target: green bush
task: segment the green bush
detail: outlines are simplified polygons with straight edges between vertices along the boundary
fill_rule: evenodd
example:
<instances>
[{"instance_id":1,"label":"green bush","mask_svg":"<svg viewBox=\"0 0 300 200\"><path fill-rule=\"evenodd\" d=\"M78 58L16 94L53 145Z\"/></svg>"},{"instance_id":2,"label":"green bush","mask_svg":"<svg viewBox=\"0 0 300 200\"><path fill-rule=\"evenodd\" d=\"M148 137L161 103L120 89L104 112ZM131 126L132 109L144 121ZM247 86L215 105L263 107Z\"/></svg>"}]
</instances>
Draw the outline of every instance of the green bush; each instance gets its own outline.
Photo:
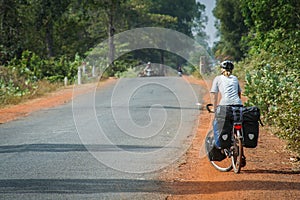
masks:
<instances>
[{"instance_id":1,"label":"green bush","mask_svg":"<svg viewBox=\"0 0 300 200\"><path fill-rule=\"evenodd\" d=\"M75 57L74 61L69 60L63 56L58 59L50 58L52 59L42 59L35 54L29 51L23 51L21 58L15 58L9 62L7 66L0 66L0 102L2 106L8 104L14 104L20 102L20 98L29 98L45 90L40 87L50 87L48 81L56 85L64 80L64 77L67 77L70 82L74 81L77 73L77 68L82 64L82 59L78 56Z\"/></svg>"},{"instance_id":2,"label":"green bush","mask_svg":"<svg viewBox=\"0 0 300 200\"><path fill-rule=\"evenodd\" d=\"M17 62L16 58L11 62L10 62L9 66L1 66L0 69L0 101L2 104L6 104L8 99L11 99L11 97L21 97L29 94L34 91L37 87L37 80L38 80L34 73L30 68L28 64L28 61L25 56L21 56L23 57Z\"/></svg>"},{"instance_id":3,"label":"green bush","mask_svg":"<svg viewBox=\"0 0 300 200\"><path fill-rule=\"evenodd\" d=\"M300 153L300 85L299 74L300 72L299 67L291 66L290 63L297 64L297 59L290 56L287 61L280 56L272 54L262 51L261 53L251 57L251 60L248 60L243 63L249 69L246 74L245 80L246 82L244 94L248 97L247 105L256 105L260 107L264 121L268 124L275 128L277 135L284 139L288 140L290 147Z\"/></svg>"},{"instance_id":4,"label":"green bush","mask_svg":"<svg viewBox=\"0 0 300 200\"><path fill-rule=\"evenodd\" d=\"M27 68L6 67L2 66L1 68L0 66L0 104L3 105L14 103L17 103L22 97L26 95L30 95L33 91L37 89L38 85L37 84L36 78L32 75L33 73Z\"/></svg>"}]
</instances>

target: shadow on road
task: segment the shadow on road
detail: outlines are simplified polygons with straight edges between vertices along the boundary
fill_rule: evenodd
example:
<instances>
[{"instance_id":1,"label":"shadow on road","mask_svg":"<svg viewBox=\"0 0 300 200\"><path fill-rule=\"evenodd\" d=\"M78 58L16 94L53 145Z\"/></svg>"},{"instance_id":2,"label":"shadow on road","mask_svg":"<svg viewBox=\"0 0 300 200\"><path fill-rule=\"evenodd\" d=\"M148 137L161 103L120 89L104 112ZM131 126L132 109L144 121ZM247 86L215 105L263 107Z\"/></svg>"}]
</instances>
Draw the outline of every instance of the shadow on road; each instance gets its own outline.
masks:
<instances>
[{"instance_id":1,"label":"shadow on road","mask_svg":"<svg viewBox=\"0 0 300 200\"><path fill-rule=\"evenodd\" d=\"M112 193L128 192L147 193L153 193L172 194L176 195L179 194L183 195L192 194L210 194L219 192L238 191L245 191L266 190L270 191L289 190L300 190L300 182L284 182L251 180L247 181L232 181L204 182L195 181L179 182L169 182L154 180L115 179L7 179L5 180L0 180L0 193L47 193L70 194ZM225 184L229 187L224 187Z\"/></svg>"},{"instance_id":2,"label":"shadow on road","mask_svg":"<svg viewBox=\"0 0 300 200\"><path fill-rule=\"evenodd\" d=\"M93 151L97 152L108 151L135 151L142 152L155 151L162 148L167 148L163 146L158 146L136 145L102 145L94 144L96 145L70 144L25 144L23 145L14 145L0 146L0 153L7 153L28 152L72 152Z\"/></svg>"},{"instance_id":3,"label":"shadow on road","mask_svg":"<svg viewBox=\"0 0 300 200\"><path fill-rule=\"evenodd\" d=\"M171 106L163 106L157 105L159 106L153 105L155 106L146 106L134 107L137 108L150 109L150 108L154 109L152 108L161 109L167 109L182 110L199 110L199 108L193 107L187 107Z\"/></svg>"},{"instance_id":4,"label":"shadow on road","mask_svg":"<svg viewBox=\"0 0 300 200\"><path fill-rule=\"evenodd\" d=\"M254 174L300 174L300 171L294 171L278 170L262 169L257 169L253 170L246 170L242 171L245 173Z\"/></svg>"}]
</instances>

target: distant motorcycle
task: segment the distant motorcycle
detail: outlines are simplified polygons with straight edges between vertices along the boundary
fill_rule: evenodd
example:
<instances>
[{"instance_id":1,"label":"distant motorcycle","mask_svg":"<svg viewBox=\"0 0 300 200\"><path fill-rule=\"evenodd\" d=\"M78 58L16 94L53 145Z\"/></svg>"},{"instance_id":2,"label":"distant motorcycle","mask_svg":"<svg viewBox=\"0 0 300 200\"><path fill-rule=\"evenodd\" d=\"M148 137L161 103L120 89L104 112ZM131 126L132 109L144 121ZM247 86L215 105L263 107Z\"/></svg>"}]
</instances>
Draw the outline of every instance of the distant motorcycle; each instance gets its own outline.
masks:
<instances>
[{"instance_id":1,"label":"distant motorcycle","mask_svg":"<svg viewBox=\"0 0 300 200\"><path fill-rule=\"evenodd\" d=\"M151 69L147 69L143 71L138 74L138 77L148 77L153 76L153 71Z\"/></svg>"},{"instance_id":2,"label":"distant motorcycle","mask_svg":"<svg viewBox=\"0 0 300 200\"><path fill-rule=\"evenodd\" d=\"M150 69L146 69L146 76L149 77L151 76L152 72L152 70Z\"/></svg>"},{"instance_id":3,"label":"distant motorcycle","mask_svg":"<svg viewBox=\"0 0 300 200\"><path fill-rule=\"evenodd\" d=\"M178 76L181 77L182 76L182 72L180 71L178 71Z\"/></svg>"},{"instance_id":4,"label":"distant motorcycle","mask_svg":"<svg viewBox=\"0 0 300 200\"><path fill-rule=\"evenodd\" d=\"M181 64L180 67L179 65L177 69L178 75L180 78L182 75L182 69Z\"/></svg>"}]
</instances>

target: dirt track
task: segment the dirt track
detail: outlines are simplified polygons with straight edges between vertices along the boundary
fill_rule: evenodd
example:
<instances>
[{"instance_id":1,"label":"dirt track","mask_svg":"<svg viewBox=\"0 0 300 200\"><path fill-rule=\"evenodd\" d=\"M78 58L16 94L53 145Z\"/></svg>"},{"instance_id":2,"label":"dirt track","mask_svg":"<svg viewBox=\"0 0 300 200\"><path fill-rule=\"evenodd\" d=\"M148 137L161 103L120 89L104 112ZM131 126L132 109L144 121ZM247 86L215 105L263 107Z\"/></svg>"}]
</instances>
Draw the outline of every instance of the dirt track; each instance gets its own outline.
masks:
<instances>
[{"instance_id":1,"label":"dirt track","mask_svg":"<svg viewBox=\"0 0 300 200\"><path fill-rule=\"evenodd\" d=\"M259 144L256 149L246 149L247 162L247 166L237 175L232 172L222 173L217 171L211 166L206 157L200 157L199 152L203 143L203 139L210 128L211 115L205 111L201 111L200 116L200 125L192 144L183 161L172 166L162 174L162 179L168 183L166 189L172 194L166 199L264 199L300 199L300 172L299 163L291 163L290 159L293 155L285 150L285 143L269 133L265 127L260 130ZM21 105L13 106L0 110L0 123L4 123L29 114L34 111L44 108L49 108L72 100L72 87L48 95L42 98L29 101ZM188 78L186 79L195 84L204 84L204 82ZM209 102L208 96L205 96L205 103ZM84 87L82 93L87 89Z\"/></svg>"}]
</instances>

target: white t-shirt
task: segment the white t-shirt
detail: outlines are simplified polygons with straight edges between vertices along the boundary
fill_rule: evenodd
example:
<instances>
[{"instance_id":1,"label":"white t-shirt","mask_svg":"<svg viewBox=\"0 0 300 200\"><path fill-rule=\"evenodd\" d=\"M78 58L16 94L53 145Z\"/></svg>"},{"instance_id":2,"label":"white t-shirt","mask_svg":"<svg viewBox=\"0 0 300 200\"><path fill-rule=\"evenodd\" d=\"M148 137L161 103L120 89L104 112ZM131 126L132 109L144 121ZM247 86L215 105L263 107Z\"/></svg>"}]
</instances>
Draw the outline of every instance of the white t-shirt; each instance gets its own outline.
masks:
<instances>
[{"instance_id":1,"label":"white t-shirt","mask_svg":"<svg viewBox=\"0 0 300 200\"><path fill-rule=\"evenodd\" d=\"M223 75L216 76L213 82L212 87L210 92L212 93L216 93L220 92L222 97L220 102L219 105L242 105L242 102L238 95L239 92L241 92L241 88L240 87L239 82L236 76L232 75L231 75L228 77L227 77Z\"/></svg>"}]
</instances>

